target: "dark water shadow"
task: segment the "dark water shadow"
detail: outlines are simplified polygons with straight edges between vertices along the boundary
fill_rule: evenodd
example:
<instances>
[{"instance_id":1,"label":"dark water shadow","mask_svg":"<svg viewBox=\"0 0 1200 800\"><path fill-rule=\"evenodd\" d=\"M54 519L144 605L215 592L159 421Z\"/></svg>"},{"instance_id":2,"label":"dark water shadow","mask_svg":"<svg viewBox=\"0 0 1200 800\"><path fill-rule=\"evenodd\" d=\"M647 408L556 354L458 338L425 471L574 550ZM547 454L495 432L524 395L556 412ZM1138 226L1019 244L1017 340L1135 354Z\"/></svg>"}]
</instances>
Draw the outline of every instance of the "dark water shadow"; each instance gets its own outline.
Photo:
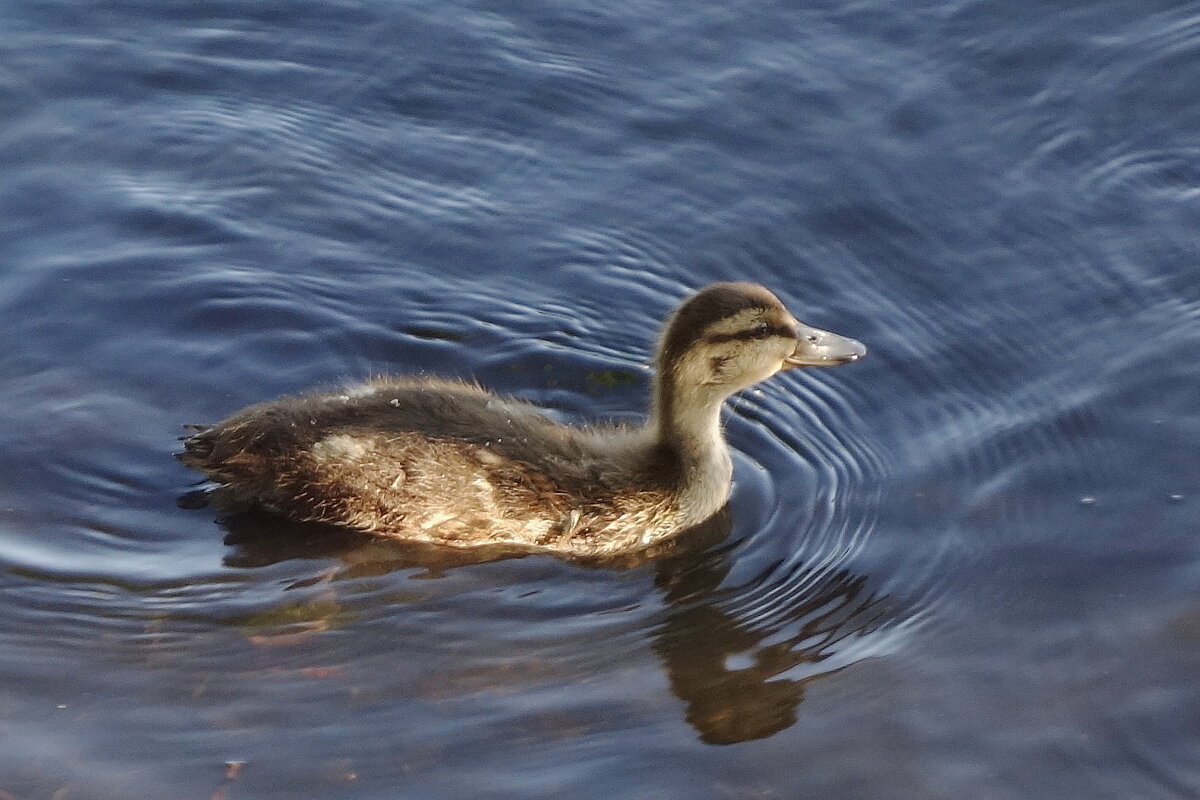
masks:
<instances>
[{"instance_id":1,"label":"dark water shadow","mask_svg":"<svg viewBox=\"0 0 1200 800\"><path fill-rule=\"evenodd\" d=\"M888 615L886 599L868 590L866 578L844 569L824 575L802 594L793 598L767 622L752 627L726 608L720 587L732 564L723 552L713 552L696 557L667 559L656 568L656 582L670 610L663 626L654 637L653 648L662 660L673 693L686 704L686 720L708 744L730 744L769 737L796 724L798 708L810 683L840 670L845 665L821 666L837 653L837 645L845 639L871 630ZM802 677L790 677L785 674L793 670L806 674Z\"/></svg>"},{"instance_id":2,"label":"dark water shadow","mask_svg":"<svg viewBox=\"0 0 1200 800\"><path fill-rule=\"evenodd\" d=\"M769 737L794 725L808 684L845 666L821 667L843 639L868 631L887 616L885 598L868 590L866 577L842 569L809 582L804 575L796 585L810 585L800 596L789 597L787 608L773 610L770 623L748 624L727 608L737 591L721 587L732 566L731 547L726 541L733 525L728 507L712 519L659 548L619 557L571 563L595 569L625 569L654 564L654 584L668 605L665 617L651 634L653 650L661 660L673 693L685 704L685 719L705 744L730 744ZM414 578L439 578L451 569L544 553L503 546L464 548L390 540L331 525L295 522L258 510L220 519L230 551L223 563L233 568L255 568L293 559L333 559L337 562L328 573L296 583L298 588L318 581L380 576L399 570L419 569ZM785 675L793 669L805 673L802 678Z\"/></svg>"}]
</instances>

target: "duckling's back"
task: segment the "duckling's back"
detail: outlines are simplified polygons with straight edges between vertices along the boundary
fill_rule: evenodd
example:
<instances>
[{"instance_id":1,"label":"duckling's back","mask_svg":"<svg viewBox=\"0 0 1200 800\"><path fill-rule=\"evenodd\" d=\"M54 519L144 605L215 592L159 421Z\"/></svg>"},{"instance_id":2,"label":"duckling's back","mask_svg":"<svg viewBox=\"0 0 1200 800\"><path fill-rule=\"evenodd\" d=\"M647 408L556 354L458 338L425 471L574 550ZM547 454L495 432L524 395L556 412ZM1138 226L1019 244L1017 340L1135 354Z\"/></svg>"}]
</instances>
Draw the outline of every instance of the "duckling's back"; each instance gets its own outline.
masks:
<instances>
[{"instance_id":1,"label":"duckling's back","mask_svg":"<svg viewBox=\"0 0 1200 800\"><path fill-rule=\"evenodd\" d=\"M381 379L346 392L301 396L253 406L187 438L180 459L220 484L213 497L219 507L230 509L257 504L296 519L330 522L399 537L461 545L506 542L594 555L626 549L674 527L677 471L670 455L644 446L635 434L611 431L604 437L556 424L532 405L498 397L469 384L441 381Z\"/></svg>"}]
</instances>

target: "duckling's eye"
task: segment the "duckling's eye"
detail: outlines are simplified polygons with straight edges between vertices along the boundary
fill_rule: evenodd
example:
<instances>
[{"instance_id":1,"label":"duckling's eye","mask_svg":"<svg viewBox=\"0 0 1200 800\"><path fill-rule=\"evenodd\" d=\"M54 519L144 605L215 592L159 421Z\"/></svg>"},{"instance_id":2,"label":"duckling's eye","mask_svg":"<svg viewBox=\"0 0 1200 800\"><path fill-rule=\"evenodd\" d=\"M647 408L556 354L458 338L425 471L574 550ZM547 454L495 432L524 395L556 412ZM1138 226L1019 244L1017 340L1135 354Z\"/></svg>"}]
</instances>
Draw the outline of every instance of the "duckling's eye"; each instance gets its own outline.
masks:
<instances>
[{"instance_id":1,"label":"duckling's eye","mask_svg":"<svg viewBox=\"0 0 1200 800\"><path fill-rule=\"evenodd\" d=\"M755 338L766 338L771 334L772 330L770 325L765 322L761 322L752 327L751 332Z\"/></svg>"}]
</instances>

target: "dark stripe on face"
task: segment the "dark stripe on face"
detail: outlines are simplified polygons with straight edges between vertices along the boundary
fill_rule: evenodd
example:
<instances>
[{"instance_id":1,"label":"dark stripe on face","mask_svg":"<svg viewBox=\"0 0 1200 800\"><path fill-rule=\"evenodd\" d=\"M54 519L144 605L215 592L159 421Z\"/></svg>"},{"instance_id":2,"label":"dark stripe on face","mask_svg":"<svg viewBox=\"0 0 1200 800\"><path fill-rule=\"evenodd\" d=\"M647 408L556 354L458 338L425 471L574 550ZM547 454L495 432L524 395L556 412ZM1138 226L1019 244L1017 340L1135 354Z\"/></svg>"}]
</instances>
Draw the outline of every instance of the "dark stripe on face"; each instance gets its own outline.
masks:
<instances>
[{"instance_id":1,"label":"dark stripe on face","mask_svg":"<svg viewBox=\"0 0 1200 800\"><path fill-rule=\"evenodd\" d=\"M704 338L707 343L722 343L732 341L745 341L763 339L773 336L784 338L796 338L796 332L790 326L762 324L743 330L731 333L719 334L713 334Z\"/></svg>"}]
</instances>

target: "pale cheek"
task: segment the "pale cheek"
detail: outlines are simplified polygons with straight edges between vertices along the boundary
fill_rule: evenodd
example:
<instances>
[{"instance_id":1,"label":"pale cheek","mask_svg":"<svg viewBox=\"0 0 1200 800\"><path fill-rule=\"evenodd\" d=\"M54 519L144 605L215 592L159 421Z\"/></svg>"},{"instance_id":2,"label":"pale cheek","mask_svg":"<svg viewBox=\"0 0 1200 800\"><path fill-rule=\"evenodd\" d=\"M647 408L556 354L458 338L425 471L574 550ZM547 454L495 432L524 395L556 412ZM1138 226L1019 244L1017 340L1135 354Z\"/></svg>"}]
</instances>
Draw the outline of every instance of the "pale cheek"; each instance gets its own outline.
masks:
<instances>
[{"instance_id":1,"label":"pale cheek","mask_svg":"<svg viewBox=\"0 0 1200 800\"><path fill-rule=\"evenodd\" d=\"M748 360L740 374L736 376L736 382L743 386L747 386L764 380L780 370L783 363L783 357L770 353L762 353L761 356L752 360Z\"/></svg>"},{"instance_id":2,"label":"pale cheek","mask_svg":"<svg viewBox=\"0 0 1200 800\"><path fill-rule=\"evenodd\" d=\"M780 371L783 366L783 355L776 357L772 357L764 361L761 367L761 371L757 380L761 381L766 379Z\"/></svg>"}]
</instances>

